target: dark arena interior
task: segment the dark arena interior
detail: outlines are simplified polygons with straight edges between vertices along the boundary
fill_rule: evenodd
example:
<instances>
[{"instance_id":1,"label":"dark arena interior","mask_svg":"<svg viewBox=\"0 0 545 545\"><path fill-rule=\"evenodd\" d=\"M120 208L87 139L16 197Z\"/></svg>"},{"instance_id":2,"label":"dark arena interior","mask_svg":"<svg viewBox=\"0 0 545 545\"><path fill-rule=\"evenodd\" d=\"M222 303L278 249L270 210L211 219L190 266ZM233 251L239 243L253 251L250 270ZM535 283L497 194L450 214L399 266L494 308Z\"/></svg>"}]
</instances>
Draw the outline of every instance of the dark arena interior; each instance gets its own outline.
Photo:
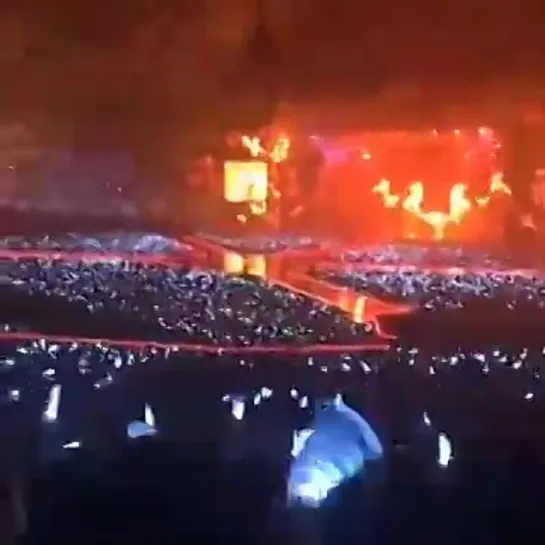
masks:
<instances>
[{"instance_id":1,"label":"dark arena interior","mask_svg":"<svg viewBox=\"0 0 545 545\"><path fill-rule=\"evenodd\" d=\"M38 127L33 141L19 123L0 128L0 539L1 543L196 543L207 537L219 544L467 544L544 543L540 498L544 487L545 339L545 102L538 84L516 83L382 86L332 98L329 89L308 97L284 84L302 85L301 76L286 59L281 77L265 50L257 48L265 69L247 73L265 89L253 107L251 92L236 79L220 80L219 88L244 99L232 102L233 115L265 108L265 123L234 122L206 86L209 118L172 117L186 128L176 138L164 127L144 136L153 158L151 169L133 125L117 141L107 121L92 122L96 109L83 110L75 90L69 115L57 104L52 118L74 117L69 142L51 137ZM139 99L137 120L148 114L145 100L160 102L152 78ZM206 32L229 26L216 45L235 43L232 19ZM123 64L117 57L102 75L106 81ZM317 67L309 64L308 80L318 85ZM267 17L258 9L257 42ZM51 96L67 82L58 71ZM176 45L180 51L197 38L190 34ZM98 144L78 141L98 130ZM191 52L208 64L207 47ZM103 83L104 96L115 96L116 86ZM138 92L120 85L122 99ZM90 97L106 99L91 85ZM212 124L214 138L203 134ZM294 59L307 58L295 48Z\"/></svg>"}]
</instances>

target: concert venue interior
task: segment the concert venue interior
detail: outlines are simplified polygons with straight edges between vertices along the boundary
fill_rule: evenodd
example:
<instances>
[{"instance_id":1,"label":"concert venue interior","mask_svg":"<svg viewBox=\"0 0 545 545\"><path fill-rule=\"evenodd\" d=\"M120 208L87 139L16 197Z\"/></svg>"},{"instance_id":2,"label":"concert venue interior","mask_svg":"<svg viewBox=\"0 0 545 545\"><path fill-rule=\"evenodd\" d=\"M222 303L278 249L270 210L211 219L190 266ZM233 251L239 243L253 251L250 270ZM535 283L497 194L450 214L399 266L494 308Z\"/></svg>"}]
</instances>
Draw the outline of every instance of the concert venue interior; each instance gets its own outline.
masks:
<instances>
[{"instance_id":1,"label":"concert venue interior","mask_svg":"<svg viewBox=\"0 0 545 545\"><path fill-rule=\"evenodd\" d=\"M385 538L398 540L408 536L459 543L466 536L489 536L496 532L486 514L517 498L530 518L533 506L524 494L537 460L531 433L543 413L543 324L545 296L539 210L521 204L519 194L529 193L534 204L539 201L543 165L533 164L531 181L513 175L520 167L504 128L484 124L398 129L360 127L320 132L298 129L284 119L261 131L228 133L223 153L210 151L194 159L173 198L155 201L133 195L121 185L114 188L115 214L106 211L105 190L72 201L60 190L51 200L13 193L5 203L6 217L16 218L2 238L1 353L2 419L8 422L5 440L17 445L4 463L20 476L46 464L87 453L109 453L124 442L214 443L229 464L257 456L268 459L267 471L281 475L267 516L282 528L280 512L290 511L290 528L302 539L323 542L333 526L344 541ZM514 490L503 475L520 471L521 490ZM238 517L246 500L232 499ZM66 228L77 206L79 220ZM242 482L246 499L256 492Z\"/></svg>"}]
</instances>

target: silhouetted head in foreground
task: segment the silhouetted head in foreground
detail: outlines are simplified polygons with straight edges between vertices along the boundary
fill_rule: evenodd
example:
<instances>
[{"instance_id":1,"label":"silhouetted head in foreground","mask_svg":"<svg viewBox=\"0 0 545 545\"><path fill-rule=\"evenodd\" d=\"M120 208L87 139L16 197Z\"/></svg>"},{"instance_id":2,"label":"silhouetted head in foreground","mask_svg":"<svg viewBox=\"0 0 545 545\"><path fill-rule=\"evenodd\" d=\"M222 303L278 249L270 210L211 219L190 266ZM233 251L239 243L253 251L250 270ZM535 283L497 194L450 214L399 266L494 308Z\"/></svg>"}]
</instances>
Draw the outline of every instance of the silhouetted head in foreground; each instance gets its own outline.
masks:
<instances>
[{"instance_id":1,"label":"silhouetted head in foreground","mask_svg":"<svg viewBox=\"0 0 545 545\"><path fill-rule=\"evenodd\" d=\"M263 463L258 460L245 460L235 464L226 464L220 458L214 446L195 445L183 450L154 438L147 438L131 442L115 457L92 468L82 468L81 475L72 470L69 475L56 474L55 483L50 482L39 492L41 508L48 511L39 517L46 522L36 531L31 542L74 543L84 536L86 543L122 542L134 544L141 543L200 542L211 538L216 543L258 543L264 540L273 496L282 479ZM51 494L52 484L64 490Z\"/></svg>"}]
</instances>

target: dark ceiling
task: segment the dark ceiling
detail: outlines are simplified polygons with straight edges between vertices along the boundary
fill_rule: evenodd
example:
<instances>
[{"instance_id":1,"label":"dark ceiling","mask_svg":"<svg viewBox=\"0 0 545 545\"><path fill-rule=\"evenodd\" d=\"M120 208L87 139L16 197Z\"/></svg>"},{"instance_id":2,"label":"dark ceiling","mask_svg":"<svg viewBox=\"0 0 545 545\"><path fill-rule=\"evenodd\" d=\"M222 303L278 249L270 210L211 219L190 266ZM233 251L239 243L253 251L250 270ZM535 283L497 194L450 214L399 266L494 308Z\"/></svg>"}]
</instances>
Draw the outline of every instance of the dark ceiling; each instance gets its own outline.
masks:
<instances>
[{"instance_id":1,"label":"dark ceiling","mask_svg":"<svg viewBox=\"0 0 545 545\"><path fill-rule=\"evenodd\" d=\"M236 108L237 96L263 95L256 108L267 112L280 94L309 97L373 94L401 83L422 86L478 86L491 81L510 86L516 78L541 82L544 65L545 41L540 34L545 12L538 0L517 2L478 0L385 0L380 2L308 0L276 0L266 4L267 36L256 39L256 0L113 0L109 2L75 2L68 0L17 0L0 18L0 60L4 66L0 108L5 117L31 117L39 114L71 126L71 134L94 140L127 142L131 145L150 146L150 141L172 141L183 127L210 127L219 118L227 125L244 115L245 100Z\"/></svg>"}]
</instances>

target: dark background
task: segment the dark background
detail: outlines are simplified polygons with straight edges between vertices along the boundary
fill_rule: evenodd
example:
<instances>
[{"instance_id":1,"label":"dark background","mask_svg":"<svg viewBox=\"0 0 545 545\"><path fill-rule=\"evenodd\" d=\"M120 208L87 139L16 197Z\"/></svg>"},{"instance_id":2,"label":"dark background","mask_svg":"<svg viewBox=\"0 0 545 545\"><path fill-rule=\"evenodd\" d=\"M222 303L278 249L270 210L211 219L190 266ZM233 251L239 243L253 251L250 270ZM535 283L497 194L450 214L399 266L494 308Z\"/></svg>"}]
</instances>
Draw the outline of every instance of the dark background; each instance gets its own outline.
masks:
<instances>
[{"instance_id":1,"label":"dark background","mask_svg":"<svg viewBox=\"0 0 545 545\"><path fill-rule=\"evenodd\" d=\"M171 170L184 149L203 145L227 127L256 124L267 118L280 98L304 102L327 96L331 109L350 98L356 100L378 95L394 88L408 88L428 96L424 103L437 109L458 99L463 92L485 88L504 94L516 89L532 94L539 93L544 65L545 42L540 33L545 13L539 0L517 2L474 0L355 1L265 0L260 11L257 0L113 0L109 2L78 3L67 0L14 0L2 3L0 22L0 61L3 75L0 90L0 118L4 123L21 122L30 127L39 145L66 145L78 147L123 147L134 151L140 163L157 169L161 165ZM255 31L261 18L267 29Z\"/></svg>"}]
</instances>

